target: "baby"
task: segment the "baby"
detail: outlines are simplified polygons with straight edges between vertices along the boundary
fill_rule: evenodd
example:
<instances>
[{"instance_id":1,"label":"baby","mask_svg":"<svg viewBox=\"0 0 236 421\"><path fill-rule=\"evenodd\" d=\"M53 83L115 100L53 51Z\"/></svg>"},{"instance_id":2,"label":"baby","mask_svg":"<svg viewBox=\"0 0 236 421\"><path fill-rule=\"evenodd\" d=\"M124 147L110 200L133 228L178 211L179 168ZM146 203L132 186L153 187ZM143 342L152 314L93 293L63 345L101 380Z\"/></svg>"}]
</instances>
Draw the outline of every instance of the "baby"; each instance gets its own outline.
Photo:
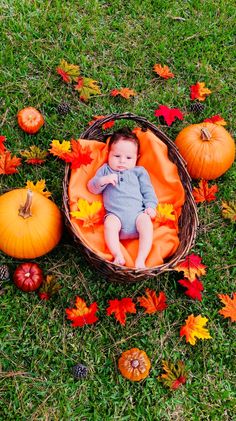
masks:
<instances>
[{"instance_id":1,"label":"baby","mask_svg":"<svg viewBox=\"0 0 236 421\"><path fill-rule=\"evenodd\" d=\"M139 156L139 141L136 135L128 128L124 128L115 132L110 138L108 156L108 162L100 167L93 178L89 180L88 185L89 191L95 194L102 193L104 205L106 212L104 223L104 229L105 241L107 246L114 258L114 263L121 265L125 265L125 260L121 251L119 239L124 239L139 238L139 245L137 257L135 263L135 268L145 268L145 261L152 247L153 235L153 225L151 219L154 219L156 215L156 208L158 201L149 176L144 167L135 165Z\"/></svg>"}]
</instances>

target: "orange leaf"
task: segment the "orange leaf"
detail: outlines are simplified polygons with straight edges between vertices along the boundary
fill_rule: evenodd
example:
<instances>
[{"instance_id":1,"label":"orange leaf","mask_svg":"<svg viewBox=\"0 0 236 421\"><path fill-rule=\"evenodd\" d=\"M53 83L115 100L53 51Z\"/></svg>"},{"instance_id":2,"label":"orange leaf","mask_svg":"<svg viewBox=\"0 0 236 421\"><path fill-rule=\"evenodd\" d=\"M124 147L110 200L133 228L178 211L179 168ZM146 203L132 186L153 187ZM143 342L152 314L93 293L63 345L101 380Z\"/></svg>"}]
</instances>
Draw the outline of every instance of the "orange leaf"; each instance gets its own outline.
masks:
<instances>
[{"instance_id":1,"label":"orange leaf","mask_svg":"<svg viewBox=\"0 0 236 421\"><path fill-rule=\"evenodd\" d=\"M130 99L131 96L135 96L137 95L135 91L131 89L127 88L121 88L120 90L116 89L112 90L110 94L110 95L115 97L119 95L126 99Z\"/></svg>"},{"instance_id":2,"label":"orange leaf","mask_svg":"<svg viewBox=\"0 0 236 421\"><path fill-rule=\"evenodd\" d=\"M161 64L155 64L153 68L154 72L155 72L161 77L165 79L173 78L174 76L174 74L172 73L167 65L162 66Z\"/></svg>"},{"instance_id":3,"label":"orange leaf","mask_svg":"<svg viewBox=\"0 0 236 421\"><path fill-rule=\"evenodd\" d=\"M164 292L160 292L158 296L157 296L155 291L148 288L145 291L146 296L138 297L137 300L142 307L146 308L145 314L150 314L154 313L158 311L162 311L168 307L166 303L166 297Z\"/></svg>"},{"instance_id":4,"label":"orange leaf","mask_svg":"<svg viewBox=\"0 0 236 421\"><path fill-rule=\"evenodd\" d=\"M91 163L93 159L91 156L92 151L89 146L87 146L83 147L80 143L81 142L72 139L71 141L71 145L72 151L64 154L63 159L67 162L71 163L71 169L75 169L80 168L81 165L87 165Z\"/></svg>"},{"instance_id":5,"label":"orange leaf","mask_svg":"<svg viewBox=\"0 0 236 421\"><path fill-rule=\"evenodd\" d=\"M186 256L184 261L175 266L174 270L179 272L183 271L184 273L184 277L188 278L189 280L193 282L195 280L196 276L200 277L201 275L205 275L206 271L205 270L206 266L201 263L201 257L198 256L194 254L193 254Z\"/></svg>"},{"instance_id":6,"label":"orange leaf","mask_svg":"<svg viewBox=\"0 0 236 421\"><path fill-rule=\"evenodd\" d=\"M90 227L97 223L101 222L103 218L104 214L104 209L101 201L94 201L90 204L87 200L80 198L77 203L78 210L70 212L71 216L82 221L83 221L83 227Z\"/></svg>"},{"instance_id":7,"label":"orange leaf","mask_svg":"<svg viewBox=\"0 0 236 421\"><path fill-rule=\"evenodd\" d=\"M21 159L14 156L12 157L10 152L6 150L2 153L0 153L0 174L11 174L16 173L18 172L17 168L20 164L21 166Z\"/></svg>"},{"instance_id":8,"label":"orange leaf","mask_svg":"<svg viewBox=\"0 0 236 421\"><path fill-rule=\"evenodd\" d=\"M216 198L215 194L218 190L218 188L216 184L212 185L214 186L209 187L208 182L205 180L201 180L199 183L199 187L194 187L192 192L196 203L201 203L206 201L209 202L215 200Z\"/></svg>"},{"instance_id":9,"label":"orange leaf","mask_svg":"<svg viewBox=\"0 0 236 421\"><path fill-rule=\"evenodd\" d=\"M107 311L107 315L110 316L114 312L116 320L122 325L125 325L126 321L126 313L136 313L136 309L134 304L131 298L124 298L120 300L116 299L112 300L109 300L109 306L106 311Z\"/></svg>"},{"instance_id":10,"label":"orange leaf","mask_svg":"<svg viewBox=\"0 0 236 421\"><path fill-rule=\"evenodd\" d=\"M105 130L114 126L115 123L116 122L112 120L112 121L107 122L102 125L102 128ZM103 119L106 116L101 115L97 115L93 117L93 120L88 123L90 127L95 121Z\"/></svg>"},{"instance_id":11,"label":"orange leaf","mask_svg":"<svg viewBox=\"0 0 236 421\"><path fill-rule=\"evenodd\" d=\"M195 317L192 313L185 321L186 323L183 327L182 325L180 332L180 336L185 336L186 338L186 342L189 342L191 345L195 345L197 337L199 339L210 339L211 337L208 330L204 327L208 320L208 319L199 315Z\"/></svg>"},{"instance_id":12,"label":"orange leaf","mask_svg":"<svg viewBox=\"0 0 236 421\"><path fill-rule=\"evenodd\" d=\"M219 314L223 315L225 319L226 318L228 317L231 318L231 321L234 322L236 321L236 293L233 293L233 297L232 299L227 295L222 294L218 294L219 299L221 300L224 305L225 303L225 307L223 307L220 311L219 309Z\"/></svg>"},{"instance_id":13,"label":"orange leaf","mask_svg":"<svg viewBox=\"0 0 236 421\"><path fill-rule=\"evenodd\" d=\"M215 115L210 118L208 118L202 121L206 122L210 122L218 125L225 126L227 125L227 122L219 115Z\"/></svg>"},{"instance_id":14,"label":"orange leaf","mask_svg":"<svg viewBox=\"0 0 236 421\"><path fill-rule=\"evenodd\" d=\"M77 295L75 306L77 308L71 308L73 309L68 308L65 310L67 315L67 318L73 322L72 325L74 327L81 327L87 324L91 324L95 323L98 319L98 317L94 314L98 311L98 307L96 302L93 302L88 308L86 304L86 303L83 299L78 296Z\"/></svg>"},{"instance_id":15,"label":"orange leaf","mask_svg":"<svg viewBox=\"0 0 236 421\"><path fill-rule=\"evenodd\" d=\"M203 82L198 82L194 85L190 86L190 96L191 100L195 100L196 99L200 101L204 101L205 100L207 95L211 94L211 91L207 88L205 87L205 83Z\"/></svg>"},{"instance_id":16,"label":"orange leaf","mask_svg":"<svg viewBox=\"0 0 236 421\"><path fill-rule=\"evenodd\" d=\"M49 150L50 153L55 156L60 157L58 158L64 159L64 157L67 153L71 152L71 145L70 141L63 140L60 144L60 141L55 139L51 142L50 146L52 147Z\"/></svg>"}]
</instances>

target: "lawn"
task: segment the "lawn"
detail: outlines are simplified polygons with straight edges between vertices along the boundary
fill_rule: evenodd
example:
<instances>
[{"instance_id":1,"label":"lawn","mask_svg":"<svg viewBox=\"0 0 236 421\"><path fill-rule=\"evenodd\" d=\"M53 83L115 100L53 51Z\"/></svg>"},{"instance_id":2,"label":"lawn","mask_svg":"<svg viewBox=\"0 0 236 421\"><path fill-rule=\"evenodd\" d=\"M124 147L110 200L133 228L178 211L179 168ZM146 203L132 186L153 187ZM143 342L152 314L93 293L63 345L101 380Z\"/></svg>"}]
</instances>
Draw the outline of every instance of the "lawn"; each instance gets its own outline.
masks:
<instances>
[{"instance_id":1,"label":"lawn","mask_svg":"<svg viewBox=\"0 0 236 421\"><path fill-rule=\"evenodd\" d=\"M0 420L61 420L98 421L231 420L235 419L236 396L235 391L236 372L235 357L236 342L235 327L229 318L224 319L218 312L222 306L216 294L231 294L236 291L235 240L235 225L222 217L221 202L235 200L236 168L235 164L223 176L209 184L218 184L217 200L198 204L200 224L193 252L201 257L207 268L202 280L204 288L202 301L193 300L185 296L177 281L179 275L174 271L135 284L119 285L108 281L87 262L65 230L61 241L53 251L35 260L45 272L54 274L62 286L61 290L48 301L41 301L36 293L27 294L16 288L11 279L3 283L4 293L0 297L1 303ZM77 139L95 115L129 112L145 117L174 140L181 129L192 123L197 123L214 115L221 115L227 123L226 129L235 137L234 115L235 111L234 79L235 69L234 40L235 5L232 0L179 1L155 0L106 1L100 0L63 1L59 0L2 0L0 8L1 62L1 72L0 135L6 136L6 146L16 156L33 144L48 150L53 139L64 140ZM35 182L44 178L55 203L62 208L62 185L64 174L64 162L50 155L43 166L28 165L24 161L16 174L0 176L0 192L25 186L27 180ZM146 315L140 306L137 313L128 315L126 325L122 326L112 317L106 316L106 308L110 299L144 295L146 287L166 293L168 306L167 310L151 315ZM79 101L79 94L61 80L55 69L62 59L80 66L82 75L99 81L102 94L93 97L86 103ZM117 361L122 352L134 347L145 350L152 363L150 374L144 381L135 383L123 378L118 370ZM74 305L76 295L82 297L90 304L95 301L99 304L98 323L73 329L66 317L65 309ZM156 379L162 372L161 363L163 359L173 361L184 360L188 374L187 383L175 391L169 391ZM207 327L212 337L208 340L200 340L193 346L179 336L180 328L190 314L201 315L208 319ZM28 135L18 127L16 116L19 110L29 104L43 112L46 122L36 135ZM203 81L213 93L206 98L204 111L200 114L190 112L190 86ZM183 121L177 120L169 127L153 115L160 104L178 108L184 113ZM138 94L129 100L111 97L109 91L123 87L134 89ZM169 66L175 77L168 80L159 78L152 70L155 63ZM82 380L74 380L71 367L82 362L88 369L88 376ZM21 261L0 253L0 262L9 266L11 275ZM58 114L57 107L62 101L70 104L70 112L65 115Z\"/></svg>"}]
</instances>

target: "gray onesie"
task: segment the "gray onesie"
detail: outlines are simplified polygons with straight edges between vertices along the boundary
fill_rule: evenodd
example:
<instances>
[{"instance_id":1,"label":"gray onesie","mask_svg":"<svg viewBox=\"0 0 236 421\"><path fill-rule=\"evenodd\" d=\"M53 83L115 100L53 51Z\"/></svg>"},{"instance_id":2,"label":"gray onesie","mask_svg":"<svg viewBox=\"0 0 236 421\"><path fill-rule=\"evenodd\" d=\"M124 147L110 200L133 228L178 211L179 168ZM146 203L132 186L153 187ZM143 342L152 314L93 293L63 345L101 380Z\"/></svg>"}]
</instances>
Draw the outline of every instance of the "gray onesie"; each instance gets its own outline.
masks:
<instances>
[{"instance_id":1,"label":"gray onesie","mask_svg":"<svg viewBox=\"0 0 236 421\"><path fill-rule=\"evenodd\" d=\"M143 212L146 208L150 207L155 209L157 205L158 201L148 173L143 166L137 166L131 169L122 171L113 171L107 163L99 168L93 178L89 181L87 186L90 192L97 194L103 193L103 201L106 212L106 216L110 214L116 215L121 220L121 230L119 235L120 239L137 238L138 234L136 227L136 220L138 215ZM99 184L99 178L113 173L118 175L118 183L114 186L111 184L105 185L101 187Z\"/></svg>"}]
</instances>

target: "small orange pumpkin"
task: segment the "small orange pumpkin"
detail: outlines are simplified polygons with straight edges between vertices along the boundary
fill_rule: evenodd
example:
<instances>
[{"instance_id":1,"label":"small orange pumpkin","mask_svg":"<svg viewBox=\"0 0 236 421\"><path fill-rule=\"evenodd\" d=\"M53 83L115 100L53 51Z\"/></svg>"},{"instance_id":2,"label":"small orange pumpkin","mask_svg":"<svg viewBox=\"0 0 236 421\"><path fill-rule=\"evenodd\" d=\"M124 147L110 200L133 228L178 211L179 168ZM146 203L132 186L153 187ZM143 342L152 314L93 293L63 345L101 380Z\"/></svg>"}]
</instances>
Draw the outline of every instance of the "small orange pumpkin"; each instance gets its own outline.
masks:
<instances>
[{"instance_id":1,"label":"small orange pumpkin","mask_svg":"<svg viewBox=\"0 0 236 421\"><path fill-rule=\"evenodd\" d=\"M124 352L123 352L118 362L118 367L122 375L126 378L132 381L139 381L146 378L149 374L151 364L146 352L137 348L133 348Z\"/></svg>"},{"instance_id":2,"label":"small orange pumpkin","mask_svg":"<svg viewBox=\"0 0 236 421\"><path fill-rule=\"evenodd\" d=\"M201 178L207 180L218 178L228 170L234 162L235 156L235 144L233 139L229 133L224 127L208 122L203 122L205 123L193 124L183 129L177 136L175 143L186 162L188 171L192 178Z\"/></svg>"},{"instance_id":3,"label":"small orange pumpkin","mask_svg":"<svg viewBox=\"0 0 236 421\"><path fill-rule=\"evenodd\" d=\"M50 200L40 193L25 189L14 189L0 196L0 250L13 257L23 259L32 259L44 255L53 249L59 241L62 233L62 218L61 213L57 206Z\"/></svg>"},{"instance_id":4,"label":"small orange pumpkin","mask_svg":"<svg viewBox=\"0 0 236 421\"><path fill-rule=\"evenodd\" d=\"M17 117L20 128L26 132L26 133L33 134L37 133L44 123L44 119L42 115L36 108L32 107L26 107L18 112Z\"/></svg>"}]
</instances>

